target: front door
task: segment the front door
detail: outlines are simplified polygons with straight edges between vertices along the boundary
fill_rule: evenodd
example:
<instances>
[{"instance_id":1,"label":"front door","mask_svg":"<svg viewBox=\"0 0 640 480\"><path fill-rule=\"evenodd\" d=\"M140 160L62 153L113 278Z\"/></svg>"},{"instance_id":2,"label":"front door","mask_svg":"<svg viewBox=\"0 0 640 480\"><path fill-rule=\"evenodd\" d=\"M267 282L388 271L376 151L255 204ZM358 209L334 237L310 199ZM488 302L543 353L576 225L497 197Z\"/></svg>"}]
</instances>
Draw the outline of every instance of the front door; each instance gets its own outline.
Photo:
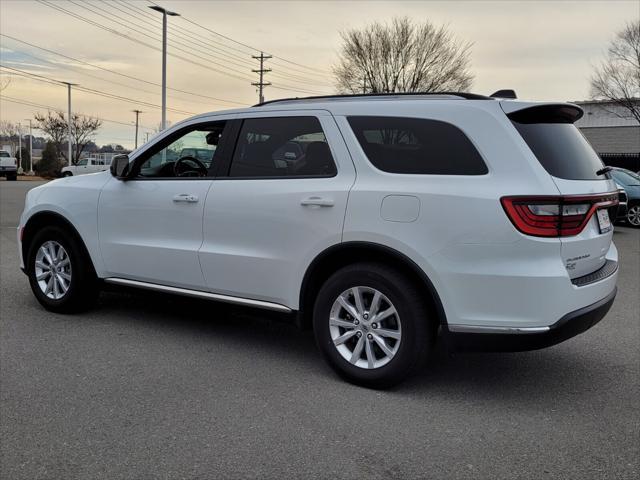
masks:
<instances>
[{"instance_id":1,"label":"front door","mask_svg":"<svg viewBox=\"0 0 640 480\"><path fill-rule=\"evenodd\" d=\"M202 224L204 205L218 164L223 155L223 147L225 121L201 121L169 132L134 158L131 163L134 176L126 181L111 179L104 187L100 197L98 215L99 239L102 256L109 276L193 289L203 289L205 285L198 258L198 250L202 244ZM198 152L197 156L188 154L194 150Z\"/></svg>"}]
</instances>

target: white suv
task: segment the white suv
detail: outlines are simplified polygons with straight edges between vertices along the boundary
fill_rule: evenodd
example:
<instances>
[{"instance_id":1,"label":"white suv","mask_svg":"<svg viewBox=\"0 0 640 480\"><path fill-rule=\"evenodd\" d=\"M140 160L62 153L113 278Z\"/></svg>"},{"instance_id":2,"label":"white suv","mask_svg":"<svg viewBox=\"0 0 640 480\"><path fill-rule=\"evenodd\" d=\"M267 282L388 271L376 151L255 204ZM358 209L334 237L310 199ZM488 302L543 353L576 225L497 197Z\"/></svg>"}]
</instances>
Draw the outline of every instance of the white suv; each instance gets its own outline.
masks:
<instances>
[{"instance_id":1,"label":"white suv","mask_svg":"<svg viewBox=\"0 0 640 480\"><path fill-rule=\"evenodd\" d=\"M605 316L616 294L617 258L611 223L617 204L617 188L596 154L573 124L583 113L576 105L502 100L470 94L339 96L335 97L282 100L240 110L200 115L179 123L129 156L115 157L110 172L56 180L29 192L19 226L20 256L36 297L49 311L68 312L88 306L103 282L298 314L299 322L312 324L320 351L338 374L353 382L378 388L396 384L425 360L439 332L453 348L517 350L547 347L584 331Z\"/></svg>"},{"instance_id":2,"label":"white suv","mask_svg":"<svg viewBox=\"0 0 640 480\"><path fill-rule=\"evenodd\" d=\"M110 165L110 159L89 158L79 159L78 164L63 167L60 174L64 177L98 172L108 170Z\"/></svg>"}]
</instances>

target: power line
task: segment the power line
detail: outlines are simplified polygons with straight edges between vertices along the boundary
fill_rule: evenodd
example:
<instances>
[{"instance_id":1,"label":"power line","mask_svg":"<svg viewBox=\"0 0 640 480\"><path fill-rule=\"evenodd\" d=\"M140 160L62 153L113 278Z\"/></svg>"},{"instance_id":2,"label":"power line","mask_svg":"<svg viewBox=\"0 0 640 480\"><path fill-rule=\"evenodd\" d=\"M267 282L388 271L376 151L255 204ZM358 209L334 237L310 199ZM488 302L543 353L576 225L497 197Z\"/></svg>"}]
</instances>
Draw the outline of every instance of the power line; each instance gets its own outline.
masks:
<instances>
[{"instance_id":1,"label":"power line","mask_svg":"<svg viewBox=\"0 0 640 480\"><path fill-rule=\"evenodd\" d=\"M4 95L0 96L0 100L32 107L41 108L45 108L49 110L58 111L62 111L62 109L48 105L38 103ZM112 123L132 127L133 124L104 118L102 117L93 117L105 122ZM145 125L140 125L142 128L153 131L156 130L152 127L144 126Z\"/></svg>"},{"instance_id":2,"label":"power line","mask_svg":"<svg viewBox=\"0 0 640 480\"><path fill-rule=\"evenodd\" d=\"M185 41L190 45L197 45L202 46L205 50L198 48L197 51L231 63L242 68L246 68L248 61L238 58L237 54L233 54L222 51L218 45L226 46L219 42L215 42L217 45L204 41L200 38L173 26L169 25L169 29L173 35ZM103 3L103 6L114 9L139 21L143 21L146 25L150 25L152 28L157 26L155 23L140 17L141 14L148 15L145 11L134 5L130 5L119 0L115 0L115 2ZM275 71L271 74L285 79L293 80L314 86L319 86L332 87L332 85L317 80L317 75L315 74L311 77L306 77L302 75L290 73L282 73ZM128 12L118 7L115 3L122 5ZM169 40L169 43L174 43L174 40ZM180 42L181 46L186 44ZM306 73L303 75L310 75ZM155 21L155 17L152 17Z\"/></svg>"},{"instance_id":3,"label":"power line","mask_svg":"<svg viewBox=\"0 0 640 480\"><path fill-rule=\"evenodd\" d=\"M87 87L77 86L76 89L77 90L108 98L124 101L128 103L142 105L151 107L161 109L161 106L147 102L134 99L111 93L89 88ZM41 80L50 83L65 84L67 83L42 75L36 74L4 65L0 65L2 68L21 73L21 74ZM167 108L175 113L187 115L196 115L196 113L172 108Z\"/></svg>"},{"instance_id":4,"label":"power line","mask_svg":"<svg viewBox=\"0 0 640 480\"><path fill-rule=\"evenodd\" d=\"M159 41L159 38L144 32L156 33L135 22L133 22L114 13L108 11L96 5L91 4L91 6L107 14L106 17L85 4L80 4L73 0L68 0L73 4L83 9L93 13L120 26L128 27L135 26L138 34L142 35L155 41ZM217 62L207 57L204 57L193 52L193 50L201 52L201 50L197 49L178 41L174 40L173 42L173 48L192 56L226 69L239 75L245 75L245 73L228 67L228 66ZM191 51L175 45L177 44L191 48ZM222 71L219 72L233 77L234 75L230 73ZM128 23L122 23L113 19L116 18Z\"/></svg>"},{"instance_id":5,"label":"power line","mask_svg":"<svg viewBox=\"0 0 640 480\"><path fill-rule=\"evenodd\" d=\"M116 75L151 85L161 87L161 84L130 75L119 72L84 61L28 42L2 33L0 33L0 36L5 37L20 43L46 52L55 55L74 61L81 64L85 65ZM246 106L246 103L209 96L175 88L167 87L168 90L217 101L221 102L230 103L242 106Z\"/></svg>"},{"instance_id":6,"label":"power line","mask_svg":"<svg viewBox=\"0 0 640 480\"><path fill-rule=\"evenodd\" d=\"M254 52L259 52L261 50L236 40L213 30L207 27L202 26L194 21L182 16L181 18L188 22L201 28L211 33L234 43L245 47ZM287 59L273 54L274 53L264 52L273 56L273 57L293 65L318 73L324 74L325 72L320 69L313 67L307 66L297 62L293 61ZM148 2L154 5L159 5L152 0L148 0Z\"/></svg>"},{"instance_id":7,"label":"power line","mask_svg":"<svg viewBox=\"0 0 640 480\"><path fill-rule=\"evenodd\" d=\"M51 4L44 0L36 0L37 2L96 27L114 34L157 51L161 50L143 41L118 31L110 27L103 25L76 13L65 9L57 5ZM238 79L246 81L247 77L240 77L234 74L222 71L176 54L170 53L171 56L200 67ZM307 88L300 88L279 82L281 83L277 84L283 86L275 86L272 88L295 92L324 95L325 92L314 91ZM112 20L111 21L128 29L128 25ZM141 34L157 41L157 39L141 32ZM193 54L189 52L190 54L199 58L205 58ZM86 5L81 7L87 9Z\"/></svg>"},{"instance_id":8,"label":"power line","mask_svg":"<svg viewBox=\"0 0 640 480\"><path fill-rule=\"evenodd\" d=\"M65 70L70 70L84 76L99 80L99 81L109 83L130 89L142 92L156 96L159 92L156 92L118 82L94 75L92 75L77 67L68 65L59 64L26 52L18 50L13 50L16 52L42 62L44 62ZM184 102L195 103L202 106L202 102L194 99L187 99L171 95L170 97ZM222 105L219 103L211 102L212 105Z\"/></svg>"},{"instance_id":9,"label":"power line","mask_svg":"<svg viewBox=\"0 0 640 480\"><path fill-rule=\"evenodd\" d=\"M204 57L183 48L174 46L176 42L174 39L173 44L173 48L186 53L197 58L222 67L226 68L230 71L240 75L245 75L244 72L233 69L210 59L211 54L207 52L203 52L210 57ZM112 13L102 8L92 4L93 7L121 20L128 23L122 23L111 18L107 17L109 21L129 29L131 23L139 29L141 25L120 16ZM316 94L325 94L322 92L312 90L308 87L301 88L280 82L281 87L274 87L280 89L297 92ZM73 4L91 12L104 18L104 16L88 7L84 4L80 4L73 0L68 0ZM145 31L139 31L137 33L158 42L158 38L150 35L144 32L154 32L145 27L141 28ZM221 72L217 69L213 69L196 62L195 64L205 68L236 78L241 78L236 75L226 72ZM174 54L169 54L173 56L192 63L193 61ZM177 42L178 43L189 48L194 48L181 42ZM42 4L44 0L37 0ZM149 46L145 42L141 44ZM202 52L199 48L195 50ZM126 37L133 40L133 37ZM156 49L155 47L149 47Z\"/></svg>"},{"instance_id":10,"label":"power line","mask_svg":"<svg viewBox=\"0 0 640 480\"><path fill-rule=\"evenodd\" d=\"M65 9L56 5L50 4L43 0L36 0L37 2L87 23L106 31L157 51L161 51L158 48L145 42L118 31L86 18L78 14ZM186 62L211 71L246 81L247 77L243 78L227 72L222 71L195 61L176 54L171 53L171 56L182 60Z\"/></svg>"}]
</instances>

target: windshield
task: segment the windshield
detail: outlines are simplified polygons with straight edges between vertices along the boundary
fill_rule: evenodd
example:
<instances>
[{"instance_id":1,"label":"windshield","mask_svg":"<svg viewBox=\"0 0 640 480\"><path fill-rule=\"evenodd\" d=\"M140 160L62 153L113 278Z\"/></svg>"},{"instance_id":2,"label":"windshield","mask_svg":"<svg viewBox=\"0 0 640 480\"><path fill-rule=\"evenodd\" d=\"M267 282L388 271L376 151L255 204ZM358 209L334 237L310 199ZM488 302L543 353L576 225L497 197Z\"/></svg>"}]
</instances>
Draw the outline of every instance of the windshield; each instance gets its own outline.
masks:
<instances>
[{"instance_id":1,"label":"windshield","mask_svg":"<svg viewBox=\"0 0 640 480\"><path fill-rule=\"evenodd\" d=\"M513 121L514 125L539 161L549 174L558 178L574 180L595 180L606 178L595 173L604 165L589 143L575 126L570 123L521 123Z\"/></svg>"},{"instance_id":2,"label":"windshield","mask_svg":"<svg viewBox=\"0 0 640 480\"><path fill-rule=\"evenodd\" d=\"M0 157L10 157L10 154L9 153L4 151L0 151Z\"/></svg>"},{"instance_id":3,"label":"windshield","mask_svg":"<svg viewBox=\"0 0 640 480\"><path fill-rule=\"evenodd\" d=\"M610 173L618 183L622 183L626 186L633 185L640 185L640 176L628 170L614 169Z\"/></svg>"}]
</instances>

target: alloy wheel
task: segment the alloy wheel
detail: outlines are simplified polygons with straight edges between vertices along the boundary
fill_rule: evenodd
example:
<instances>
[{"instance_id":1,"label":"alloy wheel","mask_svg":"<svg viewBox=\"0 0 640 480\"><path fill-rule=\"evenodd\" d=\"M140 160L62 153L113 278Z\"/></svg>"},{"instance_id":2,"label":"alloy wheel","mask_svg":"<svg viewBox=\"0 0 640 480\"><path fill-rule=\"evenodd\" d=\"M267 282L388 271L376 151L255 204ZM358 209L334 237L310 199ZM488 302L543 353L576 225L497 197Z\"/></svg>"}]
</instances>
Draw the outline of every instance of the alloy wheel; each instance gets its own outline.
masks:
<instances>
[{"instance_id":1,"label":"alloy wheel","mask_svg":"<svg viewBox=\"0 0 640 480\"><path fill-rule=\"evenodd\" d=\"M65 296L69 289L71 282L71 266L70 259L68 254L62 245L55 241L47 241L38 249L35 260L35 278L41 291L50 299L58 300Z\"/></svg>"},{"instance_id":2,"label":"alloy wheel","mask_svg":"<svg viewBox=\"0 0 640 480\"><path fill-rule=\"evenodd\" d=\"M631 207L630 207L627 213L627 220L631 225L636 226L640 226L640 205L635 205Z\"/></svg>"},{"instance_id":3,"label":"alloy wheel","mask_svg":"<svg viewBox=\"0 0 640 480\"><path fill-rule=\"evenodd\" d=\"M373 369L382 367L391 361L398 351L401 342L402 334L400 317L395 307L389 299L379 291L371 287L360 286L344 290L333 303L330 313L329 324L330 336L336 349L345 360L358 367L365 369Z\"/></svg>"}]
</instances>

